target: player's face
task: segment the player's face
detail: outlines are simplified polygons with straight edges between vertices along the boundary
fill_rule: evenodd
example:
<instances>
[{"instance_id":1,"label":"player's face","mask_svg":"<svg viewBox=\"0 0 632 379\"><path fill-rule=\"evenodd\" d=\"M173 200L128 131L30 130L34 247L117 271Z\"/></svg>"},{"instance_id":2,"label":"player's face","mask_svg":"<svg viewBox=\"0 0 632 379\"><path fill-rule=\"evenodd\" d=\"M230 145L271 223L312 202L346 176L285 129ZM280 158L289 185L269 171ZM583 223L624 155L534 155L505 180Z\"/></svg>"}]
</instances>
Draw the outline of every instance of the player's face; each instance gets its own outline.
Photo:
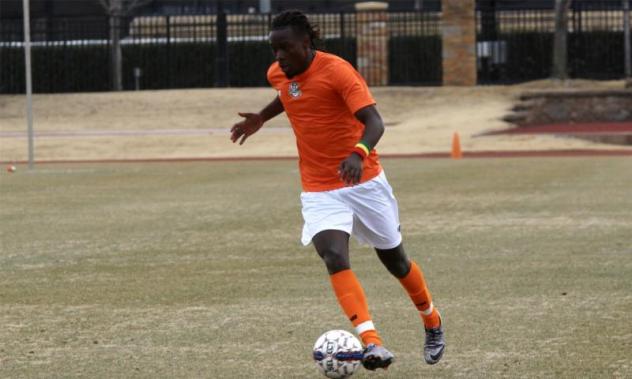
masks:
<instances>
[{"instance_id":1,"label":"player's face","mask_svg":"<svg viewBox=\"0 0 632 379\"><path fill-rule=\"evenodd\" d=\"M309 37L305 35L298 35L289 27L272 31L269 37L274 56L279 63L281 69L289 79L305 71L309 65L310 49L310 44Z\"/></svg>"}]
</instances>

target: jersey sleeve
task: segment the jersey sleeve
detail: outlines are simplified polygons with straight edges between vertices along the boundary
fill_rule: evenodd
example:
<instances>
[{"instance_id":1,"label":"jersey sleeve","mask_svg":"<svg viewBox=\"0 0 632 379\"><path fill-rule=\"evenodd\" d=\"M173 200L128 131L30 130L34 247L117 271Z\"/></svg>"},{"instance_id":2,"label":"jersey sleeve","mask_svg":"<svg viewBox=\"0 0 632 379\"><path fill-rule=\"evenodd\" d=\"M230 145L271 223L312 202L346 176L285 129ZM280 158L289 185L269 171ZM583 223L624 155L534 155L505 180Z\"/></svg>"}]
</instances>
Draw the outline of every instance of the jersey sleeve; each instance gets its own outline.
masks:
<instances>
[{"instance_id":1,"label":"jersey sleeve","mask_svg":"<svg viewBox=\"0 0 632 379\"><path fill-rule=\"evenodd\" d=\"M279 78L279 73L280 69L277 62L273 62L269 67L267 71L267 80L271 87L276 88L278 84Z\"/></svg>"},{"instance_id":2,"label":"jersey sleeve","mask_svg":"<svg viewBox=\"0 0 632 379\"><path fill-rule=\"evenodd\" d=\"M368 87L365 81L359 73L346 61L336 65L330 78L335 89L340 95L350 111L354 114L359 110L365 107L376 103L370 92Z\"/></svg>"}]
</instances>

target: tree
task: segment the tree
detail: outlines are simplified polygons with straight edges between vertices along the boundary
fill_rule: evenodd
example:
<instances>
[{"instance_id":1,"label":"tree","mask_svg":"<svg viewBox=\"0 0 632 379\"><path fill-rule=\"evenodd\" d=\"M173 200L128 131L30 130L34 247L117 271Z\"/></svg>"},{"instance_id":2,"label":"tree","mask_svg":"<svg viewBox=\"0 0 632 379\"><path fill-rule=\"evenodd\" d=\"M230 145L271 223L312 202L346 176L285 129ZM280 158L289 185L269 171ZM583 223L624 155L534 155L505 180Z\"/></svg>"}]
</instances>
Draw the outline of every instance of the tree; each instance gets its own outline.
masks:
<instances>
[{"instance_id":1,"label":"tree","mask_svg":"<svg viewBox=\"0 0 632 379\"><path fill-rule=\"evenodd\" d=\"M555 0L555 30L553 50L553 62L552 77L560 80L564 80L568 78L567 67L567 39L568 17L568 11L572 0Z\"/></svg>"},{"instance_id":2,"label":"tree","mask_svg":"<svg viewBox=\"0 0 632 379\"><path fill-rule=\"evenodd\" d=\"M123 89L122 80L122 53L120 41L121 27L121 22L124 17L129 15L135 9L148 3L153 0L98 0L105 10L109 17L110 39L110 52L111 60L110 65L112 81L112 90L119 91Z\"/></svg>"},{"instance_id":3,"label":"tree","mask_svg":"<svg viewBox=\"0 0 632 379\"><path fill-rule=\"evenodd\" d=\"M632 52L630 32L630 4L629 0L622 0L624 21L624 61L625 75L628 79L632 78Z\"/></svg>"}]
</instances>

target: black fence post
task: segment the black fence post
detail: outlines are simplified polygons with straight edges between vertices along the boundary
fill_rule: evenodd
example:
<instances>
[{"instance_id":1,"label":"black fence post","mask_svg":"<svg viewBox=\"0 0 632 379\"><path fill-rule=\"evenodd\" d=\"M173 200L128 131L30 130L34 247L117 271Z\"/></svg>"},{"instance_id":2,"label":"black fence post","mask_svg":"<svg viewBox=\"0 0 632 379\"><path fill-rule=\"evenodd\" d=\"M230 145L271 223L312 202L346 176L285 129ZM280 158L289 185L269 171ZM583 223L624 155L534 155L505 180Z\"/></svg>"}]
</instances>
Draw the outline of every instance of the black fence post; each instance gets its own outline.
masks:
<instances>
[{"instance_id":1,"label":"black fence post","mask_svg":"<svg viewBox=\"0 0 632 379\"><path fill-rule=\"evenodd\" d=\"M227 18L223 8L223 2L218 0L217 4L216 37L216 46L217 50L216 59L216 80L215 85L218 87L227 87L229 82L228 61L227 30Z\"/></svg>"},{"instance_id":2,"label":"black fence post","mask_svg":"<svg viewBox=\"0 0 632 379\"><path fill-rule=\"evenodd\" d=\"M344 12L340 12L340 38L341 38L343 42L343 45L346 49L345 36L345 16Z\"/></svg>"},{"instance_id":3,"label":"black fence post","mask_svg":"<svg viewBox=\"0 0 632 379\"><path fill-rule=\"evenodd\" d=\"M169 89L174 87L173 82L173 70L171 62L171 19L168 14L166 17L166 43L167 65L167 77Z\"/></svg>"},{"instance_id":4,"label":"black fence post","mask_svg":"<svg viewBox=\"0 0 632 379\"><path fill-rule=\"evenodd\" d=\"M494 66L494 53L498 42L498 33L496 11L496 1L494 0L480 1L480 13L481 17L480 21L481 31L481 41L484 45L483 48L488 54L480 57L480 63L481 67L479 69L483 80L491 81L495 81L499 80L499 73L497 67Z\"/></svg>"},{"instance_id":5,"label":"black fence post","mask_svg":"<svg viewBox=\"0 0 632 379\"><path fill-rule=\"evenodd\" d=\"M497 31L496 8L496 1L492 0L483 2L481 12L481 29L482 39L486 41L492 41L497 40Z\"/></svg>"}]
</instances>

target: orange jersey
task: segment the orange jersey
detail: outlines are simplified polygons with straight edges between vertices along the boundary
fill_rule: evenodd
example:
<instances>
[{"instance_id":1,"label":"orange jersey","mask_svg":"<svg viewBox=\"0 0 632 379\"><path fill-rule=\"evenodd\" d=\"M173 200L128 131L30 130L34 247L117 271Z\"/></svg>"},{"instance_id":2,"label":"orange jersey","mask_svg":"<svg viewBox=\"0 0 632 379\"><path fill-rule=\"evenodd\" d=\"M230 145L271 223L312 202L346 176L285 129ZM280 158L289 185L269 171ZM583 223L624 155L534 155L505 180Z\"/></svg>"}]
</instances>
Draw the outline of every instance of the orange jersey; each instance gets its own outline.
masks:
<instances>
[{"instance_id":1,"label":"orange jersey","mask_svg":"<svg viewBox=\"0 0 632 379\"><path fill-rule=\"evenodd\" d=\"M334 55L317 51L315 57L306 71L288 80L276 61L268 70L267 77L272 87L276 89L295 133L299 157L299 165L303 190L307 192L317 192L338 189L346 186L338 174L339 166L351 153L363 134L365 127L354 115L358 110L375 103L363 78L347 61ZM382 170L377 153L374 148L364 162L361 183L377 176Z\"/></svg>"}]
</instances>

